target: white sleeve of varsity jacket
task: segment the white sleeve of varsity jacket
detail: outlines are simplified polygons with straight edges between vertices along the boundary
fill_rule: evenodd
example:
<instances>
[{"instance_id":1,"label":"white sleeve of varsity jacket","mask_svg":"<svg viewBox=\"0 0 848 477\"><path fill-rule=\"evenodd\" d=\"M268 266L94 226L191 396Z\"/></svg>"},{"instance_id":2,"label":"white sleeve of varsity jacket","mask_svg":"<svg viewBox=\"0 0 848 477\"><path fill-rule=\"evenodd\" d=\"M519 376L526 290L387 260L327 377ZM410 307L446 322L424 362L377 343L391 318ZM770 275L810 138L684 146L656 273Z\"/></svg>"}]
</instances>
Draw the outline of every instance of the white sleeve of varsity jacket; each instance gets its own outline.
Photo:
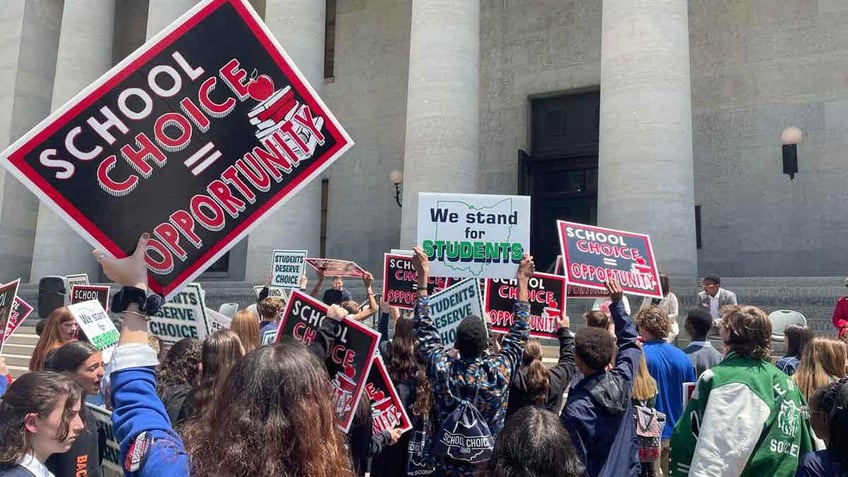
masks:
<instances>
[{"instance_id":1,"label":"white sleeve of varsity jacket","mask_svg":"<svg viewBox=\"0 0 848 477\"><path fill-rule=\"evenodd\" d=\"M690 468L689 477L710 477L714 476L735 477L741 474L754 451L770 413L769 406L747 386L740 383L733 383L712 389L709 395Z\"/></svg>"}]
</instances>

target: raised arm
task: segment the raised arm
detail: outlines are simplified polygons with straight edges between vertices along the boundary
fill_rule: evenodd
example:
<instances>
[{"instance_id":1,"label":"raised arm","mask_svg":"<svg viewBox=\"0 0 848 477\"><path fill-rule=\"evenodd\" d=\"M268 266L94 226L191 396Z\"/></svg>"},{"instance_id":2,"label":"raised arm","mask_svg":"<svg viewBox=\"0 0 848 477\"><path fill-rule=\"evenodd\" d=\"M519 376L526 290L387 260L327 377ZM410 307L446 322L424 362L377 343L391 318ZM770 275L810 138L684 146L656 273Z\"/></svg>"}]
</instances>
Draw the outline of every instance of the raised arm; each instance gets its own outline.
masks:
<instances>
[{"instance_id":1,"label":"raised arm","mask_svg":"<svg viewBox=\"0 0 848 477\"><path fill-rule=\"evenodd\" d=\"M376 313L378 306L376 295L373 291L372 286L374 279L373 275L369 272L366 272L362 277L367 296L369 309L363 310L354 315L354 319L358 321L362 321Z\"/></svg>"},{"instance_id":2,"label":"raised arm","mask_svg":"<svg viewBox=\"0 0 848 477\"><path fill-rule=\"evenodd\" d=\"M622 374L628 381L632 381L640 360L641 350L637 344L637 333L635 325L633 321L626 311L622 299L623 293L619 285L616 280L609 280L606 284L611 300L610 311L615 324L618 349L615 366L615 372Z\"/></svg>"},{"instance_id":3,"label":"raised arm","mask_svg":"<svg viewBox=\"0 0 848 477\"><path fill-rule=\"evenodd\" d=\"M323 270L316 270L316 274L318 275L318 279L315 285L310 293L311 296L317 299L322 299L318 296L323 285L325 276Z\"/></svg>"},{"instance_id":4,"label":"raised arm","mask_svg":"<svg viewBox=\"0 0 848 477\"><path fill-rule=\"evenodd\" d=\"M558 327L557 334L559 342L559 358L557 364L549 371L553 374L557 375L563 383L568 384L574 376L576 364L575 360L574 343L574 338L570 330L570 319L565 313L564 308L562 311L562 317L558 322Z\"/></svg>"},{"instance_id":5,"label":"raised arm","mask_svg":"<svg viewBox=\"0 0 848 477\"><path fill-rule=\"evenodd\" d=\"M529 280L535 272L535 266L532 256L525 254L520 263L516 275L518 290L518 299L514 305L514 322L501 344L501 349L497 355L498 359L501 359L510 371L510 376L512 375L520 362L529 334L529 328L528 319L530 315L529 292Z\"/></svg>"},{"instance_id":6,"label":"raised arm","mask_svg":"<svg viewBox=\"0 0 848 477\"><path fill-rule=\"evenodd\" d=\"M446 352L437 329L430 316L428 300L429 261L426 255L419 247L415 247L412 262L418 276L417 298L414 313L413 327L415 336L418 341L418 352L424 359L428 369L432 371L438 362L446 358Z\"/></svg>"}]
</instances>

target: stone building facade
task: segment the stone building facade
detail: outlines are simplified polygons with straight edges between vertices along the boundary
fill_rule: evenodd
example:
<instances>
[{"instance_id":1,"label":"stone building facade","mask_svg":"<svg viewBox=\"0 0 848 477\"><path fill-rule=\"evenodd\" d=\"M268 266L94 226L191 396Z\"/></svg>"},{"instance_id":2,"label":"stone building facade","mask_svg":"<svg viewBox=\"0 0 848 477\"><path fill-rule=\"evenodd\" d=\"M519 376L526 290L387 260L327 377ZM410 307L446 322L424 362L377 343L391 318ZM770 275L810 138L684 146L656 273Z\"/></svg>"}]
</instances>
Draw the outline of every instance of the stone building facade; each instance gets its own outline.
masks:
<instances>
[{"instance_id":1,"label":"stone building facade","mask_svg":"<svg viewBox=\"0 0 848 477\"><path fill-rule=\"evenodd\" d=\"M371 270L379 270L383 252L415 242L416 192L530 193L534 198L533 250L544 268L555 254L552 221L558 217L651 234L660 267L681 278L713 273L739 277L833 276L848 274L845 233L848 228L848 158L848 1L834 0L258 0L251 3L357 144L289 206L237 246L206 278L264 281L272 248L307 248L311 254L353 259ZM0 146L12 142L194 4L194 0L7 0L0 17ZM35 281L41 276L97 271L87 246L4 170L0 172L0 257L4 277ZM802 129L798 173L792 181L782 173L780 132L790 125ZM404 172L400 208L389 175L395 170Z\"/></svg>"}]
</instances>

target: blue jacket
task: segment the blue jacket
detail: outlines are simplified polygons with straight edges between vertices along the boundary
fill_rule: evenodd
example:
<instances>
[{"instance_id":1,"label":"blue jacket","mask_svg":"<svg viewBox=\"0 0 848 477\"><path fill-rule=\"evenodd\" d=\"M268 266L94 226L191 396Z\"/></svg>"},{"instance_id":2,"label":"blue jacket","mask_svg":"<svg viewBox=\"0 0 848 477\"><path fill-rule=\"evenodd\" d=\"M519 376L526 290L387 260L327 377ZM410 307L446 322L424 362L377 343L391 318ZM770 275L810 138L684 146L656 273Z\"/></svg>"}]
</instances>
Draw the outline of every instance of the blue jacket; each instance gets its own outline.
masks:
<instances>
[{"instance_id":1,"label":"blue jacket","mask_svg":"<svg viewBox=\"0 0 848 477\"><path fill-rule=\"evenodd\" d=\"M8 381L6 377L7 376L0 375L0 397L2 397L5 393L7 389L8 385Z\"/></svg>"},{"instance_id":2,"label":"blue jacket","mask_svg":"<svg viewBox=\"0 0 848 477\"><path fill-rule=\"evenodd\" d=\"M669 439L677 422L683 414L683 382L695 382L697 378L693 364L687 355L680 349L668 343L663 339L643 342L643 350L650 375L656 380L658 392L656 403L656 409L665 414L667 419L662 435L662 439Z\"/></svg>"},{"instance_id":3,"label":"blue jacket","mask_svg":"<svg viewBox=\"0 0 848 477\"><path fill-rule=\"evenodd\" d=\"M635 431L635 423L631 398L632 383L639 363L641 352L636 342L637 335L635 326L620 301L610 307L617 335L618 352L614 368L609 372L604 371L582 378L570 392L561 416L561 421L570 434L576 450L586 466L588 477L603 476L615 477L638 476L640 472Z\"/></svg>"},{"instance_id":4,"label":"blue jacket","mask_svg":"<svg viewBox=\"0 0 848 477\"><path fill-rule=\"evenodd\" d=\"M155 477L162 476L181 477L190 475L190 462L180 437L174 432L164 406L156 393L155 371L153 365L156 361L155 351L145 345L122 345L116 349L110 361L112 398L113 406L113 428L115 439L120 443L121 459L124 464L125 476L144 477ZM133 443L138 454L143 456L138 470L130 472L127 460L128 453ZM146 452L140 444L146 435L148 445Z\"/></svg>"}]
</instances>

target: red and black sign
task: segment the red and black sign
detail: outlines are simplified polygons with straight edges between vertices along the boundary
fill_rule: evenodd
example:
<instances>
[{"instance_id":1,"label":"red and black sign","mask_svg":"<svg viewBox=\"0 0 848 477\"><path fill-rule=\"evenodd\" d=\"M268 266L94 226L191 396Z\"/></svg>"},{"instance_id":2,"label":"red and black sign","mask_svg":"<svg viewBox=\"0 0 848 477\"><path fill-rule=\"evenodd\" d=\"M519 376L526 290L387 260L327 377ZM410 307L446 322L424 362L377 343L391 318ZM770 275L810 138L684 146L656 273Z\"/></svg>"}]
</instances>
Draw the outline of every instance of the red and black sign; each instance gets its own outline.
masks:
<instances>
[{"instance_id":1,"label":"red and black sign","mask_svg":"<svg viewBox=\"0 0 848 477\"><path fill-rule=\"evenodd\" d=\"M401 309L412 310L415 304L418 275L413 266L411 256L386 253L384 257L384 266L382 292L382 300L387 302L391 305ZM428 283L428 294L432 294L449 287L451 283L451 278L430 277Z\"/></svg>"},{"instance_id":2,"label":"red and black sign","mask_svg":"<svg viewBox=\"0 0 848 477\"><path fill-rule=\"evenodd\" d=\"M608 293L606 289L603 290L578 286L569 284L567 287L567 298L588 298L592 299L608 297ZM558 255L555 264L554 274L557 275L564 276L562 255Z\"/></svg>"},{"instance_id":3,"label":"red and black sign","mask_svg":"<svg viewBox=\"0 0 848 477\"><path fill-rule=\"evenodd\" d=\"M334 390L334 400L335 410L340 422L340 426L346 433L351 425L357 405L364 390L380 335L381 334L347 317L342 323L329 357L325 362ZM328 306L297 290L293 290L288 301L277 332L277 342L283 336L292 337L309 345L314 340L326 315Z\"/></svg>"},{"instance_id":4,"label":"red and black sign","mask_svg":"<svg viewBox=\"0 0 848 477\"><path fill-rule=\"evenodd\" d=\"M538 272L529 279L529 302L531 306L529 322L531 336L543 338L557 338L558 321L566 305L566 285L564 277ZM484 311L489 314L493 331L500 332L508 332L514 322L514 305L518 298L518 288L516 279L487 279L485 283L484 302Z\"/></svg>"},{"instance_id":5,"label":"red and black sign","mask_svg":"<svg viewBox=\"0 0 848 477\"><path fill-rule=\"evenodd\" d=\"M0 286L0 350L13 329L9 332L10 324L16 327L23 320L13 316L18 305L16 300L18 288L20 283L20 279L16 280ZM15 324L12 323L14 317Z\"/></svg>"},{"instance_id":6,"label":"red and black sign","mask_svg":"<svg viewBox=\"0 0 848 477\"><path fill-rule=\"evenodd\" d=\"M335 276L342 277L362 278L367 272L354 262L345 260L322 258L306 258L305 261L310 267L317 271L322 273L326 276L335 277Z\"/></svg>"},{"instance_id":7,"label":"red and black sign","mask_svg":"<svg viewBox=\"0 0 848 477\"><path fill-rule=\"evenodd\" d=\"M205 0L169 27L156 41L147 43L6 150L1 158L6 168L92 244L120 258L131 252L142 232L152 235L146 254L152 289L169 295L200 274L291 195L313 180L353 143L245 0Z\"/></svg>"},{"instance_id":8,"label":"red and black sign","mask_svg":"<svg viewBox=\"0 0 848 477\"><path fill-rule=\"evenodd\" d=\"M70 299L70 303L74 304L86 301L97 300L102 304L104 310L109 310L109 300L110 288L109 286L87 285L76 285L72 287Z\"/></svg>"},{"instance_id":9,"label":"red and black sign","mask_svg":"<svg viewBox=\"0 0 848 477\"><path fill-rule=\"evenodd\" d=\"M391 380L383 360L379 355L375 355L365 388L366 394L369 398L372 412L372 433L376 435L383 431L399 428L403 432L410 430L412 425L405 408L394 385Z\"/></svg>"},{"instance_id":10,"label":"red and black sign","mask_svg":"<svg viewBox=\"0 0 848 477\"><path fill-rule=\"evenodd\" d=\"M649 236L642 234L561 221L557 221L560 243L564 260L564 271L569 285L575 285L602 290L606 289L605 282L610 279L616 279L624 293L660 298L663 296L660 286L657 268Z\"/></svg>"}]
</instances>

